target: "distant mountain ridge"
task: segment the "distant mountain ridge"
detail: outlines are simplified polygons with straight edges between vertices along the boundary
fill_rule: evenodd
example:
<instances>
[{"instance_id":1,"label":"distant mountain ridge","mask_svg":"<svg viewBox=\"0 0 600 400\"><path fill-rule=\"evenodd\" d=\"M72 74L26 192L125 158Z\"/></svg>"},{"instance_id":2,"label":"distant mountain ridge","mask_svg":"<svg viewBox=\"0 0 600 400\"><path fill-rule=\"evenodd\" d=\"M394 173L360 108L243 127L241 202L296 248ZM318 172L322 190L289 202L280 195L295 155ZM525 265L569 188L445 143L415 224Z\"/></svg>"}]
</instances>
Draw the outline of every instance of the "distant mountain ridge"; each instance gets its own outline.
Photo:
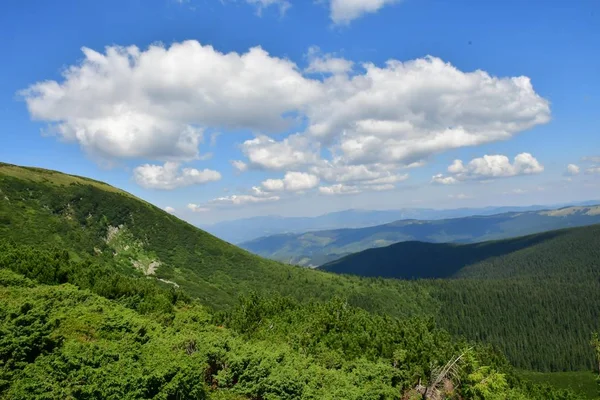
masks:
<instances>
[{"instance_id":1,"label":"distant mountain ridge","mask_svg":"<svg viewBox=\"0 0 600 400\"><path fill-rule=\"evenodd\" d=\"M397 243L386 247L370 249L347 256L322 266L317 269L336 273L357 275L365 277L378 277L408 279L419 279L462 278L491 280L520 278L537 279L559 278L565 282L596 278L600 263L600 223L590 226L558 230L507 239L468 244L432 243L412 241ZM595 207L594 211L600 213L600 207Z\"/></svg>"},{"instance_id":2,"label":"distant mountain ridge","mask_svg":"<svg viewBox=\"0 0 600 400\"><path fill-rule=\"evenodd\" d=\"M241 247L261 256L304 266L318 266L350 254L373 248L384 247L398 242L413 241L436 243L472 243L520 236L558 229L590 225L600 223L600 206L574 206L548 210L512 212L492 215L481 215L458 218L435 220L419 220L415 219L401 220L381 225L355 229L343 229L269 236L240 244Z\"/></svg>"},{"instance_id":3,"label":"distant mountain ridge","mask_svg":"<svg viewBox=\"0 0 600 400\"><path fill-rule=\"evenodd\" d=\"M213 224L201 224L197 226L222 239L234 244L238 244L262 237L280 234L303 233L310 231L329 230L349 228L359 228L386 224L394 221L406 219L433 220L455 218L479 215L491 215L509 212L519 212L554 209L572 205L587 205L600 204L600 200L564 204L519 206L495 206L479 208L438 209L424 208L404 208L396 210L374 210L352 209L334 212L312 217L286 217L274 215L253 217L220 222Z\"/></svg>"}]
</instances>

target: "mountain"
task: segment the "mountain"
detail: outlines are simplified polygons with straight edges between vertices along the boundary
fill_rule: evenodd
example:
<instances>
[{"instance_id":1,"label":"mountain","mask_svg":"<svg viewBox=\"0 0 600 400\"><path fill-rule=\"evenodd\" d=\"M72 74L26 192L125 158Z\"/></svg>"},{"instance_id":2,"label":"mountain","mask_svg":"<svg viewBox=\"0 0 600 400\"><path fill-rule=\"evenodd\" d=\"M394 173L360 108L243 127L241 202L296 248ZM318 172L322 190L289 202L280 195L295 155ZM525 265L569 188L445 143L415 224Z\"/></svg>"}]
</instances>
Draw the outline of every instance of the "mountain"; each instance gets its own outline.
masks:
<instances>
[{"instance_id":1,"label":"mountain","mask_svg":"<svg viewBox=\"0 0 600 400\"><path fill-rule=\"evenodd\" d=\"M581 205L549 210L526 211L438 220L401 220L382 225L356 229L346 229L268 236L240 244L241 247L261 256L298 265L313 266L324 264L349 254L372 248L387 246L394 243L406 241L419 241L435 243L469 243L506 238L563 228L582 226L600 223L600 205Z\"/></svg>"},{"instance_id":2,"label":"mountain","mask_svg":"<svg viewBox=\"0 0 600 400\"><path fill-rule=\"evenodd\" d=\"M63 248L77 259L117 264L122 271L140 272L164 285L179 288L214 309L225 309L236 303L237 296L251 291L276 292L302 300L331 298L343 294L353 304L371 310L384 311L392 315L401 316L422 312L423 308L429 308L428 299L418 300L420 288L405 291L395 287L375 287L356 278L349 279L325 273L313 273L304 269L285 265L259 257L219 239L142 200L109 185L89 179L36 168L26 168L0 163L0 239L10 240L42 249Z\"/></svg>"},{"instance_id":3,"label":"mountain","mask_svg":"<svg viewBox=\"0 0 600 400\"><path fill-rule=\"evenodd\" d=\"M543 280L523 274L515 278L501 277L411 281L350 276L292 266L261 258L221 240L136 197L101 182L48 170L0 164L0 267L20 276L6 276L0 299L0 362L5 363L24 353L23 358L10 363L11 373L19 373L19 393L50 391L44 384L46 374L56 381L80 382L83 376L112 377L101 365L117 372L137 368L136 356L148 361L135 375L117 376L115 384L131 387L131 382L148 382L148 391L189 375L183 370L197 364L179 363L180 350L207 367L208 388L219 382L226 386L245 379L236 395L258 398L302 396L272 394L283 387L302 388L314 371L321 383L334 379L344 386L353 382L360 388L371 387L357 376L337 375L330 368L377 377L390 375L382 365L408 365L393 382L417 382L420 375L425 380L432 362L444 364L465 341L489 344L502 351L516 368L541 371L591 370L595 364L589 341L591 332L600 330L600 274L596 266L584 264L595 247L584 241L560 274ZM362 353L373 360L383 358L383 364L360 364L366 367L356 371L353 357ZM33 354L5 349L22 342ZM57 365L75 365L80 375L63 372ZM0 391L14 380L0 371ZM65 392L57 398L85 397L87 392ZM229 328L236 339L210 334ZM308 371L299 384L290 371ZM151 370L151 362L163 362L166 369ZM479 353L481 367L494 364ZM281 370L275 368L282 358L291 361ZM425 332L438 329L442 332L437 339ZM164 349L164 359L153 359L151 355L160 352ZM127 342L134 348L132 353L122 351ZM199 314L179 313L201 307ZM128 321L140 314L139 324ZM569 244L559 248L568 254ZM26 331L15 327L30 324ZM62 388L58 382L51 393ZM341 398L362 398L359 394ZM154 345L143 351L146 342ZM30 289L42 285L38 292Z\"/></svg>"},{"instance_id":4,"label":"mountain","mask_svg":"<svg viewBox=\"0 0 600 400\"><path fill-rule=\"evenodd\" d=\"M354 209L330 213L314 217L297 217L263 216L226 221L208 225L200 225L199 227L226 241L237 244L249 241L260 237L280 234L301 233L309 231L330 230L349 228L360 228L384 224L403 219L432 220L463 217L477 215L490 215L508 212L519 212L549 209L562 207L566 204L551 206L536 205L521 207L507 207L463 208L442 210L422 208L405 208L397 210L364 210ZM589 204L600 204L600 200ZM577 205L589 205L585 203Z\"/></svg>"},{"instance_id":5,"label":"mountain","mask_svg":"<svg viewBox=\"0 0 600 400\"><path fill-rule=\"evenodd\" d=\"M559 278L563 280L581 280L595 277L600 268L600 224L585 227L559 230L515 238L471 244L428 243L415 241L403 242L380 248L364 250L324 265L318 269L337 273L363 276L407 279L430 278L519 279L524 278L535 279Z\"/></svg>"},{"instance_id":6,"label":"mountain","mask_svg":"<svg viewBox=\"0 0 600 400\"><path fill-rule=\"evenodd\" d=\"M495 349L452 336L431 321L437 307L426 285L395 281L380 281L347 277L283 265L251 255L192 226L131 195L100 182L55 172L0 164L0 399L70 398L103 399L131 398L240 400L247 399L388 399L421 397L425 385L466 398L480 392L498 398L545 400L575 400L583 398L570 392L527 382ZM362 299L364 308L373 308L379 313L370 313L348 303ZM451 374L442 372L442 367L455 359L457 367ZM446 385L433 387L441 379Z\"/></svg>"}]
</instances>

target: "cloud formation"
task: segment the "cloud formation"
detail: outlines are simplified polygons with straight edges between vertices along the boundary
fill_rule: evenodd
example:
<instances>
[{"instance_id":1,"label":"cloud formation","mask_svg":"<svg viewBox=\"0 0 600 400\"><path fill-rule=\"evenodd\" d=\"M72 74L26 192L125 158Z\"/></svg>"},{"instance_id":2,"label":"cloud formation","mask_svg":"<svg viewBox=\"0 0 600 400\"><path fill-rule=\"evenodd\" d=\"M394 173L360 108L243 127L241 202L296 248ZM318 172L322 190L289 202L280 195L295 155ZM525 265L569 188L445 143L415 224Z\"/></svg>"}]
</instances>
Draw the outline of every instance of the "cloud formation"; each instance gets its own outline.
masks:
<instances>
[{"instance_id":1,"label":"cloud formation","mask_svg":"<svg viewBox=\"0 0 600 400\"><path fill-rule=\"evenodd\" d=\"M109 46L102 53L83 47L84 61L66 69L61 80L38 82L21 92L33 119L47 122L51 131L63 139L76 142L89 154L104 160L141 159L172 163L163 166L147 164L137 168L134 177L142 186L167 189L214 180L219 172L208 170L179 169L180 162L201 158L199 150L205 129L226 133L234 131L256 132L255 137L240 144L242 158L230 162L239 173L253 169L310 174L326 184L322 193L388 189L408 177L402 170L424 164L437 154L454 149L505 140L550 120L549 102L538 95L527 77L496 77L480 70L465 72L436 57L427 57L403 62L392 59L383 65L365 63L359 66L346 59L323 53L315 47L309 50L307 67L303 69L292 61L270 55L260 47L251 48L245 53L222 53L207 45L191 40L166 46L153 45L148 48ZM332 0L332 10L343 19L382 8L388 1L366 1L340 2ZM445 182L464 179L479 173L467 171L435 178ZM255 1L257 5L266 6L280 4L275 1ZM221 202L239 203L247 200L227 199Z\"/></svg>"},{"instance_id":2,"label":"cloud formation","mask_svg":"<svg viewBox=\"0 0 600 400\"><path fill-rule=\"evenodd\" d=\"M198 212L198 213L211 211L210 210L210 208L209 208L195 204L191 203L187 205L187 208L193 212Z\"/></svg>"},{"instance_id":3,"label":"cloud formation","mask_svg":"<svg viewBox=\"0 0 600 400\"><path fill-rule=\"evenodd\" d=\"M283 179L268 179L262 182L262 187L266 190L271 192L282 191L288 191L293 192L307 190L316 187L319 183L319 178L316 176L311 174L300 172L287 172Z\"/></svg>"},{"instance_id":4,"label":"cloud formation","mask_svg":"<svg viewBox=\"0 0 600 400\"><path fill-rule=\"evenodd\" d=\"M165 206L167 207L164 207L164 211L168 212L166 213L174 214L176 212L175 208L169 206Z\"/></svg>"},{"instance_id":5,"label":"cloud formation","mask_svg":"<svg viewBox=\"0 0 600 400\"><path fill-rule=\"evenodd\" d=\"M397 3L401 0L330 0L330 14L332 21L336 24L347 24L365 14L376 12L387 5Z\"/></svg>"},{"instance_id":6,"label":"cloud formation","mask_svg":"<svg viewBox=\"0 0 600 400\"><path fill-rule=\"evenodd\" d=\"M480 158L475 158L465 165L462 160L455 160L447 169L450 175L446 176L440 174L433 176L432 182L442 184L454 184L462 181L473 180L479 180L511 177L521 175L529 175L542 173L544 168L535 157L528 153L521 153L515 157L512 164L507 156L501 155L486 155Z\"/></svg>"},{"instance_id":7,"label":"cloud formation","mask_svg":"<svg viewBox=\"0 0 600 400\"><path fill-rule=\"evenodd\" d=\"M64 139L78 142L88 153L107 159L142 158L158 160L187 160L199 157L198 148L202 135L202 126L229 129L251 129L259 131L277 131L286 128L290 122L281 116L312 101L319 93L319 84L304 78L293 62L272 56L257 46L246 53L220 53L212 47L192 40L167 46L153 45L144 51L135 46L124 47L110 46L102 53L83 47L84 59L80 64L68 67L63 74L63 82L51 81L38 82L21 92L34 119L49 122L53 132Z\"/></svg>"},{"instance_id":8,"label":"cloud formation","mask_svg":"<svg viewBox=\"0 0 600 400\"><path fill-rule=\"evenodd\" d=\"M180 168L180 164L175 162L167 162L162 165L156 165L146 164L139 166L134 169L134 178L137 184L145 188L168 190L199 184L221 180L221 174L216 171L208 169L200 170L193 168Z\"/></svg>"},{"instance_id":9,"label":"cloud formation","mask_svg":"<svg viewBox=\"0 0 600 400\"><path fill-rule=\"evenodd\" d=\"M567 167L567 169L566 174L572 176L579 175L580 171L580 167L574 164L569 164Z\"/></svg>"}]
</instances>

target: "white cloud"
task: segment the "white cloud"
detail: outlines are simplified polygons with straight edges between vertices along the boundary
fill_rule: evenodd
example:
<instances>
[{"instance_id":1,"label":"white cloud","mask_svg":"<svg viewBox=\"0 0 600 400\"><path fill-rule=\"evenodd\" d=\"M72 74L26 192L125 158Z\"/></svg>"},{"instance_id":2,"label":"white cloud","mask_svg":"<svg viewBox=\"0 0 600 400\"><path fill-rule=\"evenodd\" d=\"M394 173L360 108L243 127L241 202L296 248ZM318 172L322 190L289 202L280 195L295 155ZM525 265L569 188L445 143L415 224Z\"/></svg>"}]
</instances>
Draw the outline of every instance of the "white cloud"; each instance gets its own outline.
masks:
<instances>
[{"instance_id":1,"label":"white cloud","mask_svg":"<svg viewBox=\"0 0 600 400\"><path fill-rule=\"evenodd\" d=\"M218 205L242 205L254 203L268 202L272 202L280 200L280 196L273 196L265 197L249 195L234 195L230 196L220 197L210 201L209 204Z\"/></svg>"},{"instance_id":2,"label":"white cloud","mask_svg":"<svg viewBox=\"0 0 600 400\"><path fill-rule=\"evenodd\" d=\"M342 184L336 184L329 186L323 186L319 187L319 192L322 194L329 195L352 194L360 193L361 191L359 187L353 186L349 186Z\"/></svg>"},{"instance_id":3,"label":"white cloud","mask_svg":"<svg viewBox=\"0 0 600 400\"><path fill-rule=\"evenodd\" d=\"M168 212L166 213L174 214L176 212L175 208L169 206L165 206L167 207L164 207L164 211Z\"/></svg>"},{"instance_id":4,"label":"white cloud","mask_svg":"<svg viewBox=\"0 0 600 400\"><path fill-rule=\"evenodd\" d=\"M429 57L406 62L390 61L382 68L369 63L364 65L365 73L352 76L331 78L324 81L327 94L325 101L312 103L308 108L307 114L311 123L307 131L310 136L324 143L333 143L332 149L349 164L392 163L406 165L423 160L434 154L461 147L474 146L510 138L519 132L549 121L550 112L548 102L537 95L527 77L505 78L493 77L483 71L463 72L435 57Z\"/></svg>"},{"instance_id":5,"label":"white cloud","mask_svg":"<svg viewBox=\"0 0 600 400\"><path fill-rule=\"evenodd\" d=\"M200 170L192 168L185 168L181 169L179 163L171 162L167 162L163 165L157 165L145 164L134 169L134 180L142 187L147 188L168 190L197 184L201 184L213 181L217 181L221 179L221 174L216 171L208 169Z\"/></svg>"},{"instance_id":6,"label":"white cloud","mask_svg":"<svg viewBox=\"0 0 600 400\"><path fill-rule=\"evenodd\" d=\"M66 69L61 80L37 82L21 93L34 119L47 122L58 136L79 143L84 150L95 157L108 160L136 158L174 162L200 158L199 148L204 130L223 132L246 130L261 133L239 146L245 158L230 162L239 172L256 169L313 174L326 183L360 187L387 185L405 179L399 170L422 165L434 155L454 149L505 140L550 119L549 102L537 95L528 77L495 77L482 70L464 72L438 58L429 57L403 62L392 60L381 66L367 63L349 73L353 62L309 49L309 71L329 73L325 78L307 75L292 61L272 56L259 47L252 48L245 53L223 53L192 40L167 46L155 45L146 48L109 46L101 53L84 47L84 61ZM363 13L375 11L391 1L333 1L332 13L347 21ZM273 1L256 1L255 5L266 6L282 3ZM158 177L153 186L173 186ZM278 139L265 135L275 133L284 134Z\"/></svg>"},{"instance_id":7,"label":"white cloud","mask_svg":"<svg viewBox=\"0 0 600 400\"><path fill-rule=\"evenodd\" d=\"M244 172L248 169L248 165L244 162L240 160L232 160L231 163L234 168L239 172Z\"/></svg>"},{"instance_id":8,"label":"white cloud","mask_svg":"<svg viewBox=\"0 0 600 400\"><path fill-rule=\"evenodd\" d=\"M206 212L210 211L210 208L205 207L195 204L191 203L187 205L187 208L191 210L193 212Z\"/></svg>"},{"instance_id":9,"label":"white cloud","mask_svg":"<svg viewBox=\"0 0 600 400\"><path fill-rule=\"evenodd\" d=\"M284 15L291 6L290 2L286 0L246 0L246 2L250 4L255 6L257 10L257 15L261 16L263 9L267 8L271 6L275 6L279 8L280 15Z\"/></svg>"},{"instance_id":10,"label":"white cloud","mask_svg":"<svg viewBox=\"0 0 600 400\"><path fill-rule=\"evenodd\" d=\"M472 160L465 166L461 160L455 160L448 168L448 172L452 175L446 176L440 174L433 176L433 182L444 184L453 184L460 181L473 180L480 180L536 174L543 172L544 168L535 157L528 153L521 153L515 157L513 163L510 162L509 158L503 155L486 155L480 158L476 158Z\"/></svg>"},{"instance_id":11,"label":"white cloud","mask_svg":"<svg viewBox=\"0 0 600 400\"><path fill-rule=\"evenodd\" d=\"M459 183L457 179L451 176L445 176L442 174L437 174L432 177L432 182L435 183L447 185Z\"/></svg>"},{"instance_id":12,"label":"white cloud","mask_svg":"<svg viewBox=\"0 0 600 400\"><path fill-rule=\"evenodd\" d=\"M579 174L580 172L580 167L574 164L569 164L567 167L567 172L566 170L567 175L569 175L574 176Z\"/></svg>"},{"instance_id":13,"label":"white cloud","mask_svg":"<svg viewBox=\"0 0 600 400\"><path fill-rule=\"evenodd\" d=\"M211 46L191 40L167 46L153 45L143 51L135 46L126 47L110 46L102 53L83 47L84 61L66 68L61 82L49 80L35 83L21 93L33 118L51 124L55 133L65 139L78 142L87 152L102 158L144 158L160 160L196 159L203 126L227 129L252 129L262 131L278 131L287 127L290 121L282 117L284 113L295 110L313 101L320 91L318 82L304 78L294 63L270 55L258 46L243 54L218 52Z\"/></svg>"},{"instance_id":14,"label":"white cloud","mask_svg":"<svg viewBox=\"0 0 600 400\"><path fill-rule=\"evenodd\" d=\"M331 18L335 24L347 24L353 20L367 13L375 13L384 6L399 2L399 0L330 0Z\"/></svg>"},{"instance_id":15,"label":"white cloud","mask_svg":"<svg viewBox=\"0 0 600 400\"><path fill-rule=\"evenodd\" d=\"M319 184L319 179L317 176L307 173L290 171L286 173L283 179L268 179L262 182L262 187L268 191L288 191L292 192L306 190L314 188Z\"/></svg>"},{"instance_id":16,"label":"white cloud","mask_svg":"<svg viewBox=\"0 0 600 400\"><path fill-rule=\"evenodd\" d=\"M309 61L309 65L305 70L305 72L310 73L337 74L344 74L350 72L353 67L353 62L345 59L336 57L330 54L322 54L318 46L313 46L308 49L307 57Z\"/></svg>"},{"instance_id":17,"label":"white cloud","mask_svg":"<svg viewBox=\"0 0 600 400\"><path fill-rule=\"evenodd\" d=\"M317 162L318 158L317 152L306 137L295 134L278 142L266 136L259 136L253 139L245 141L242 145L242 151L248 158L251 165L256 168L275 170L287 169L291 167L300 166L310 164Z\"/></svg>"}]
</instances>

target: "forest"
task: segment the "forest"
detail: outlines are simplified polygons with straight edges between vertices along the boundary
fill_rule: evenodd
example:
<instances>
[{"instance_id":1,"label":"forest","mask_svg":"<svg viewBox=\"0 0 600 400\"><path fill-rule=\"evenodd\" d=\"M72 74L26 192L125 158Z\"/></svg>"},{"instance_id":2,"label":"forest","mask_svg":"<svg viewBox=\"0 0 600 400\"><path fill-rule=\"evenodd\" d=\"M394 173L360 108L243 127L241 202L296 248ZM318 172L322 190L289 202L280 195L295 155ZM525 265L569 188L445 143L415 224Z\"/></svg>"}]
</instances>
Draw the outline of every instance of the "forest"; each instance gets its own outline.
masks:
<instances>
[{"instance_id":1,"label":"forest","mask_svg":"<svg viewBox=\"0 0 600 400\"><path fill-rule=\"evenodd\" d=\"M531 248L493 259L475 269L465 268L453 279L402 280L343 275L285 265L257 257L218 239L133 196L102 183L51 171L15 167L0 164L0 266L1 280L0 391L2 398L155 398L285 399L333 398L379 399L436 397L472 399L577 399L578 393L533 383L521 370L545 372L588 371L597 368L596 354L590 343L593 332L599 331L598 268L574 240L591 236L580 228L555 237L571 237L557 251L577 250L579 255L558 266L536 264ZM102 392L108 386L115 392Z\"/></svg>"}]
</instances>

